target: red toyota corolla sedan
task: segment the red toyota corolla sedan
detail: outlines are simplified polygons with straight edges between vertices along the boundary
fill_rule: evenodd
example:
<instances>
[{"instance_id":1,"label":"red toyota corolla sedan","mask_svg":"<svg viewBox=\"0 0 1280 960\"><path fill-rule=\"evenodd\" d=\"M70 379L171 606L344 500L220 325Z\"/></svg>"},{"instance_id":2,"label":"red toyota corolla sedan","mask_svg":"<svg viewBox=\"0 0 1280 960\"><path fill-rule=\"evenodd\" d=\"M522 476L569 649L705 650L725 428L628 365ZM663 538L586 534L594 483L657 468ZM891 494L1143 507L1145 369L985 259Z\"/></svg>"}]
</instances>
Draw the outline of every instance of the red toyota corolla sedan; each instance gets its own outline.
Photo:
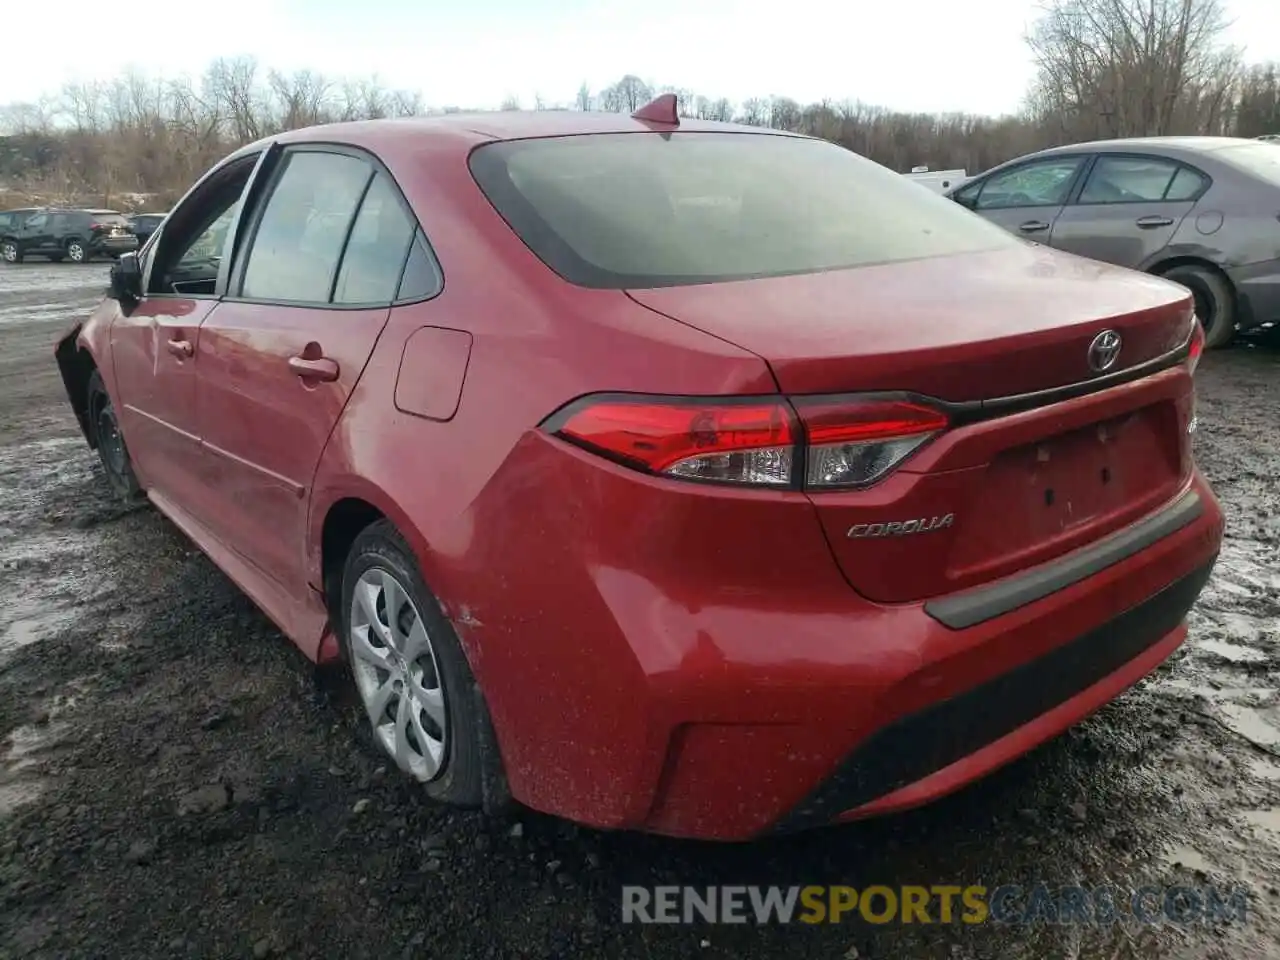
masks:
<instances>
[{"instance_id":1,"label":"red toyota corolla sedan","mask_svg":"<svg viewBox=\"0 0 1280 960\"><path fill-rule=\"evenodd\" d=\"M437 800L496 809L508 800L595 826L738 840L904 809L939 797L1011 760L1099 708L1172 654L1221 546L1223 513L1192 461L1193 373L1202 341L1189 293L1171 283L1026 243L894 173L828 142L766 130L679 120L665 98L629 117L555 111L364 122L295 131L242 148L208 173L175 208L143 250L115 267L112 296L56 349L71 404L115 491L150 498L316 662L344 661L366 710L371 739Z\"/></svg>"}]
</instances>

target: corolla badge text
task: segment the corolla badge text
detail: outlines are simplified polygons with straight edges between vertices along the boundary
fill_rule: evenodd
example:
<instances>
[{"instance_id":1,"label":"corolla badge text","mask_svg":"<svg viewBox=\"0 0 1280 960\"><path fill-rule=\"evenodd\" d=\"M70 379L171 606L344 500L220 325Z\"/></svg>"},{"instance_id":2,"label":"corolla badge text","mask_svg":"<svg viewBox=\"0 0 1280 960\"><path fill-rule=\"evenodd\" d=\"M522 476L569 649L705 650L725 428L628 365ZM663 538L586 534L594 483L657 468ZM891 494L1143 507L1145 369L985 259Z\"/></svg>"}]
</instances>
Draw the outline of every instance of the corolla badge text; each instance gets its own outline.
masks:
<instances>
[{"instance_id":1,"label":"corolla badge text","mask_svg":"<svg viewBox=\"0 0 1280 960\"><path fill-rule=\"evenodd\" d=\"M951 527L954 522L954 513L948 513L944 515L901 521L856 524L848 530L847 537L852 539L885 537L924 533Z\"/></svg>"}]
</instances>

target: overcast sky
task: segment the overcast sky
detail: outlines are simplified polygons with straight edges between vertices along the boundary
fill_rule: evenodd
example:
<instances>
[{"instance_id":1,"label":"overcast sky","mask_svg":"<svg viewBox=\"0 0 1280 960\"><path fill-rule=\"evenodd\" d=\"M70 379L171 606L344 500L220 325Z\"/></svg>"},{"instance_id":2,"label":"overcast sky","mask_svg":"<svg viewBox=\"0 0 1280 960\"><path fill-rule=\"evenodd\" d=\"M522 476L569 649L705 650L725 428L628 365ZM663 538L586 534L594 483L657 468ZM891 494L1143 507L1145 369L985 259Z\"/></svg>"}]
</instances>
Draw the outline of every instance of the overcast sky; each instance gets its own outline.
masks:
<instances>
[{"instance_id":1,"label":"overcast sky","mask_svg":"<svg viewBox=\"0 0 1280 960\"><path fill-rule=\"evenodd\" d=\"M789 96L801 101L853 99L903 110L997 113L1017 111L1031 73L1023 37L1037 12L1036 0L875 2L866 0L404 0L222 0L212 5L186 5L170 0L60 0L44 2L5 2L0 21L7 43L0 102L35 99L71 80L113 76L130 64L163 77L197 72L213 57L246 54L286 71L307 67L333 75L378 75L386 85L420 90L431 106L495 107L510 95L531 107L535 96L568 104L583 81L596 91L629 71L655 84L678 85L712 97ZM1230 37L1252 60L1280 59L1280 0L1227 0L1234 23Z\"/></svg>"}]
</instances>

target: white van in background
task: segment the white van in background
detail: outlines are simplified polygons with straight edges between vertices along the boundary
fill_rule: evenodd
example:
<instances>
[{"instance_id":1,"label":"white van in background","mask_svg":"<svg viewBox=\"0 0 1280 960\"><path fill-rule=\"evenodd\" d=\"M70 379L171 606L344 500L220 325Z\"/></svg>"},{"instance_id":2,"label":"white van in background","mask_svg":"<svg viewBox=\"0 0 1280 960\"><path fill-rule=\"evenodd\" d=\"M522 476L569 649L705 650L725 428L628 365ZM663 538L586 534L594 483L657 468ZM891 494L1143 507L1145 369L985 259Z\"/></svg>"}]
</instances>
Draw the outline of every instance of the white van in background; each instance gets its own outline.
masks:
<instances>
[{"instance_id":1,"label":"white van in background","mask_svg":"<svg viewBox=\"0 0 1280 960\"><path fill-rule=\"evenodd\" d=\"M936 193L942 194L953 187L962 183L968 178L965 169L956 169L930 172L927 166L916 166L910 173L903 175L917 182Z\"/></svg>"}]
</instances>

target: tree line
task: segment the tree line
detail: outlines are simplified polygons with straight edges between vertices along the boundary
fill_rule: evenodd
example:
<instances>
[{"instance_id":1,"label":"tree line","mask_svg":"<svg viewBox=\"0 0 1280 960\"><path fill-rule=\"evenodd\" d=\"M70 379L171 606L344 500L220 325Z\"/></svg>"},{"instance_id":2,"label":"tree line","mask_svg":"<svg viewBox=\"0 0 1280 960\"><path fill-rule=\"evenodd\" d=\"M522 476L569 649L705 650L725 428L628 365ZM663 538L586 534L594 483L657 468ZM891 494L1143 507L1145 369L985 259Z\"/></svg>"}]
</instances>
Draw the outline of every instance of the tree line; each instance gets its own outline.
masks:
<instances>
[{"instance_id":1,"label":"tree line","mask_svg":"<svg viewBox=\"0 0 1280 960\"><path fill-rule=\"evenodd\" d=\"M1228 23L1222 0L1049 0L1026 39L1036 66L1036 76L1020 113L1008 116L906 113L853 101L801 103L783 96L755 97L738 103L683 88L657 85L630 74L599 91L583 85L571 103L505 101L500 109L567 109L630 112L661 92L675 92L681 115L783 129L829 139L900 172L919 164L976 172L1020 154L1057 144L1114 137L1183 134L1254 136L1280 132L1280 64L1250 64L1223 40ZM0 106L0 202L26 197L130 207L139 204L164 208L208 167L238 145L285 130L326 122L458 112L458 107L431 107L421 92L391 89L372 78L338 78L307 70L284 75L245 57L215 59L198 78L158 78L131 71L112 80L71 84L41 101Z\"/></svg>"}]
</instances>

